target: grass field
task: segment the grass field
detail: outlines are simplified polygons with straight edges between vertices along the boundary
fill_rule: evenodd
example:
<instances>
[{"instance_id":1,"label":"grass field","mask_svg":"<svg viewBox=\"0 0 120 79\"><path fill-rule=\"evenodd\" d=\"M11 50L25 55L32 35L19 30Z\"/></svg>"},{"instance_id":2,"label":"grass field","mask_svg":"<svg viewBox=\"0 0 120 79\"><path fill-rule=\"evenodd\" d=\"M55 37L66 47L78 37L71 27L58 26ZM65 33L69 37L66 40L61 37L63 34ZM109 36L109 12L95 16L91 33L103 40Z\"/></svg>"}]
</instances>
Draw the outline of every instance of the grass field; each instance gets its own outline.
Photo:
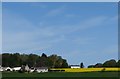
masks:
<instances>
[{"instance_id":1,"label":"grass field","mask_svg":"<svg viewBox=\"0 0 120 79\"><path fill-rule=\"evenodd\" d=\"M118 77L118 72L81 72L83 73L78 72L74 73L76 72L54 72L40 73L25 73L11 72L3 72L2 75L2 77Z\"/></svg>"}]
</instances>

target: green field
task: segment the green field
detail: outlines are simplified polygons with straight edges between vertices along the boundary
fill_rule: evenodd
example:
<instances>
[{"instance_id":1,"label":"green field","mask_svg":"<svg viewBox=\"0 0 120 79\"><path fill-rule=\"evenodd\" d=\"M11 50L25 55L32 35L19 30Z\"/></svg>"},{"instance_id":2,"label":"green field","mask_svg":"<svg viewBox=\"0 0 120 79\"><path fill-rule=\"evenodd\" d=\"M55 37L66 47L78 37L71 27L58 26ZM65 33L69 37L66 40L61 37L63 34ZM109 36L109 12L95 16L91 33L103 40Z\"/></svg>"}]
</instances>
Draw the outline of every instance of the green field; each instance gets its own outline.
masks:
<instances>
[{"instance_id":1,"label":"green field","mask_svg":"<svg viewBox=\"0 0 120 79\"><path fill-rule=\"evenodd\" d=\"M42 77L46 78L44 77L50 77L48 78L53 77L65 77L65 79L68 77L80 77L78 78L82 77L80 78L85 77L96 77L96 79L100 78L104 77L102 78L107 77L112 77L117 78L118 76L118 72L89 72L79 73L81 72L77 73L73 72L75 73L68 72L70 73L66 72L55 72L41 73L25 73L11 72L3 72L2 75L3 79L4 78L8 77L6 78L16 77L24 77L29 78L27 77L31 78L34 77L32 78L36 77L40 77L38 78Z\"/></svg>"}]
</instances>

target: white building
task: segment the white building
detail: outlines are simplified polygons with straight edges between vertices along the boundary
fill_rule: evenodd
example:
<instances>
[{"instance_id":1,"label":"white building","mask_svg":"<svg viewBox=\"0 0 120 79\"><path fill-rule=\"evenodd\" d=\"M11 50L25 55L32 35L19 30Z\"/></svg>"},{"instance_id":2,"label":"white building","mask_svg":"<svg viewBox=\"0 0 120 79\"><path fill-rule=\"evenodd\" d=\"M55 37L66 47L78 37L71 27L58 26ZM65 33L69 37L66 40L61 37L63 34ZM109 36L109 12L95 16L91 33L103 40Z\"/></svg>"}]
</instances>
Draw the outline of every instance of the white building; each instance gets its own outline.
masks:
<instances>
[{"instance_id":1,"label":"white building","mask_svg":"<svg viewBox=\"0 0 120 79\"><path fill-rule=\"evenodd\" d=\"M2 68L0 64L0 72L3 71L3 66Z\"/></svg>"},{"instance_id":2,"label":"white building","mask_svg":"<svg viewBox=\"0 0 120 79\"><path fill-rule=\"evenodd\" d=\"M21 70L22 71L27 71L28 73L29 69L29 66L28 65L24 66L26 65L22 65Z\"/></svg>"},{"instance_id":3,"label":"white building","mask_svg":"<svg viewBox=\"0 0 120 79\"><path fill-rule=\"evenodd\" d=\"M3 67L3 71L13 71L13 69L9 67Z\"/></svg>"},{"instance_id":4,"label":"white building","mask_svg":"<svg viewBox=\"0 0 120 79\"><path fill-rule=\"evenodd\" d=\"M80 68L80 65L70 65L71 68Z\"/></svg>"},{"instance_id":5,"label":"white building","mask_svg":"<svg viewBox=\"0 0 120 79\"><path fill-rule=\"evenodd\" d=\"M29 72L34 72L35 70L35 68L33 67L29 69Z\"/></svg>"},{"instance_id":6,"label":"white building","mask_svg":"<svg viewBox=\"0 0 120 79\"><path fill-rule=\"evenodd\" d=\"M16 67L12 68L14 71L18 71L22 68L20 67Z\"/></svg>"},{"instance_id":7,"label":"white building","mask_svg":"<svg viewBox=\"0 0 120 79\"><path fill-rule=\"evenodd\" d=\"M25 71L29 71L29 66L27 64L25 67Z\"/></svg>"},{"instance_id":8,"label":"white building","mask_svg":"<svg viewBox=\"0 0 120 79\"><path fill-rule=\"evenodd\" d=\"M39 73L42 72L48 72L48 68L46 67L36 67L35 70L36 71Z\"/></svg>"}]
</instances>

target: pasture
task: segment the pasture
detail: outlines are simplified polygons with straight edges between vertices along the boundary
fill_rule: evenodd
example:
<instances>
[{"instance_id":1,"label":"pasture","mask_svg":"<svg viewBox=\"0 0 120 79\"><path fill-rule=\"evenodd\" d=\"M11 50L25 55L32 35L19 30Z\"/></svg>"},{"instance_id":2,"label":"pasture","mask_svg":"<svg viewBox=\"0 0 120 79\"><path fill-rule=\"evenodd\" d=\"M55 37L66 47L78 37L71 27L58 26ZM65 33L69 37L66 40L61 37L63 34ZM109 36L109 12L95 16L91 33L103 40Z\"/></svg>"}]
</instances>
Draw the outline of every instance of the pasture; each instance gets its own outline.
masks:
<instances>
[{"instance_id":1,"label":"pasture","mask_svg":"<svg viewBox=\"0 0 120 79\"><path fill-rule=\"evenodd\" d=\"M11 72L3 72L2 74L2 78L5 79L9 79L7 78L12 79L14 78L15 79L23 78L21 79L25 78L26 79L26 78L31 79L37 78L39 79L43 79L41 78L46 79L46 78L49 79L57 79L55 78L59 79L57 78L66 79L74 79L72 78L77 79L118 79L119 71L118 73L119 69L117 68L105 68L105 69L103 68L86 68L80 69L82 68L78 69L64 68L58 68L54 69L50 69L52 70L66 70L62 72L57 72L55 71L55 72L39 73L35 72L31 73L24 72L26 73ZM102 70L104 69L104 71Z\"/></svg>"},{"instance_id":2,"label":"pasture","mask_svg":"<svg viewBox=\"0 0 120 79\"><path fill-rule=\"evenodd\" d=\"M3 72L2 75L2 77L118 77L118 72L54 72L40 73L25 73L11 72Z\"/></svg>"}]
</instances>

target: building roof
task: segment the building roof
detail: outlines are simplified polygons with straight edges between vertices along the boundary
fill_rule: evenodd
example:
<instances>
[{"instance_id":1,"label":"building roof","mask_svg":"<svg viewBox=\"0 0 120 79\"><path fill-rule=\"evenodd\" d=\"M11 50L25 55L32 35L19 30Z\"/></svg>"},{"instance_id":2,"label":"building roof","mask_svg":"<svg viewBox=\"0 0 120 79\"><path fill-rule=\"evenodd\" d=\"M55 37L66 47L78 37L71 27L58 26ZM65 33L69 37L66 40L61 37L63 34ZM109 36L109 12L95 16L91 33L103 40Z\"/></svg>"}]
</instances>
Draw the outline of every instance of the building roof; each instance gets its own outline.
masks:
<instances>
[{"instance_id":1,"label":"building roof","mask_svg":"<svg viewBox=\"0 0 120 79\"><path fill-rule=\"evenodd\" d=\"M48 69L48 67L35 67L35 69Z\"/></svg>"},{"instance_id":2,"label":"building roof","mask_svg":"<svg viewBox=\"0 0 120 79\"><path fill-rule=\"evenodd\" d=\"M79 65L69 65L72 66L81 66Z\"/></svg>"}]
</instances>

